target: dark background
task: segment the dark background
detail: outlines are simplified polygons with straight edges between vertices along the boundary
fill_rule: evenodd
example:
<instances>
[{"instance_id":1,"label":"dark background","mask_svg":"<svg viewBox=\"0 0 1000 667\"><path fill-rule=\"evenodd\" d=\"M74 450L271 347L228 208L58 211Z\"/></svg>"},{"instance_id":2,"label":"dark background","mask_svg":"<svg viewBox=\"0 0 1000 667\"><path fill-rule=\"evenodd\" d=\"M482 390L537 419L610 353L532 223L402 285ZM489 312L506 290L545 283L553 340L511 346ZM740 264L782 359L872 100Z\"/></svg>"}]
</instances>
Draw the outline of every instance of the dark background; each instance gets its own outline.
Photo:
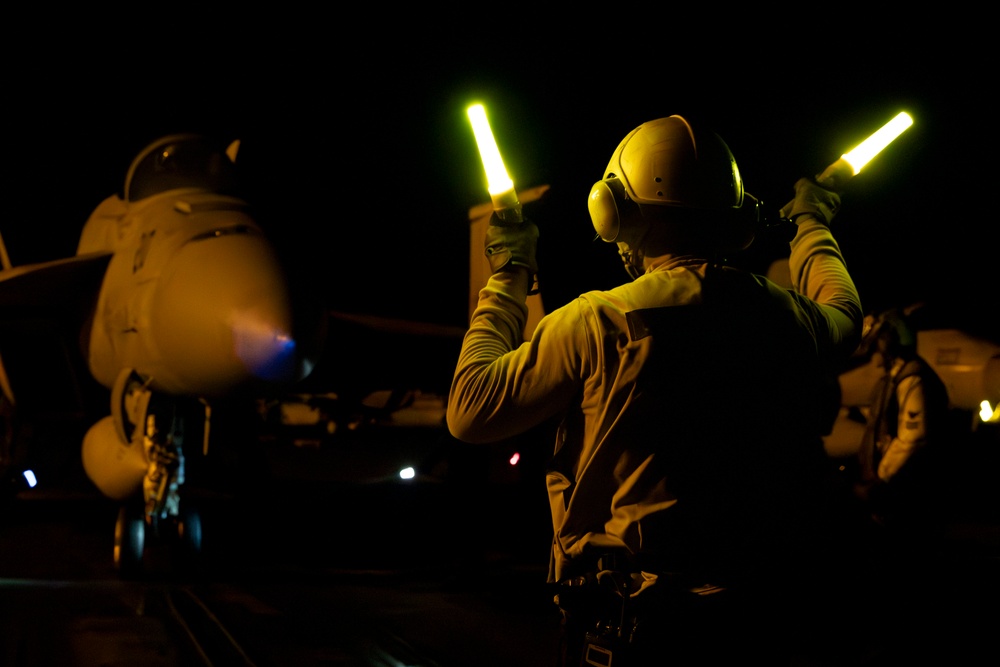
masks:
<instances>
[{"instance_id":1,"label":"dark background","mask_svg":"<svg viewBox=\"0 0 1000 667\"><path fill-rule=\"evenodd\" d=\"M167 133L196 130L242 141L240 159L251 203L302 279L334 309L464 327L467 320L469 207L489 200L466 106L483 101L510 174L519 190L548 183L549 194L529 211L542 233L539 250L544 303L549 310L586 289L611 286L625 277L613 245L594 241L585 198L622 137L643 121L677 113L704 121L725 139L735 156L748 191L762 199L771 216L791 197L797 177L816 174L904 109L916 123L848 185L835 229L868 311L924 302L935 323L954 324L993 337L998 276L993 139L985 104L988 60L961 46L945 49L925 24L862 29L862 21L802 32L755 28L731 16L728 36L712 23L667 21L672 17L632 17L623 31L611 14L584 22L593 34L556 22L543 28L519 15L479 23L450 16L451 27L427 28L429 17L365 11L357 20L323 19L320 14L261 16L249 21L193 16L98 28L63 17L61 27L11 26L30 34L5 62L5 208L0 228L13 264L70 256L87 216L101 200L120 188L131 159L149 142ZM783 239L764 235L738 262L762 270L786 249Z\"/></svg>"},{"instance_id":2,"label":"dark background","mask_svg":"<svg viewBox=\"0 0 1000 667\"><path fill-rule=\"evenodd\" d=\"M676 113L696 117L719 132L735 155L747 188L774 214L792 195L797 178L817 174L903 109L916 123L849 184L834 228L868 312L925 301L927 326L956 326L1000 341L996 310L1000 274L996 224L995 55L992 17L935 6L875 20L873 7L789 5L770 17L750 6L694 5L578 5L545 19L540 5L358 5L268 6L254 17L244 8L216 15L210 7L135 3L101 14L92 7L10 8L1 43L3 203L0 231L14 265L72 256L84 223L96 205L121 188L131 160L150 142L165 134L194 130L241 141L240 162L249 199L303 286L322 295L331 309L463 328L468 318L469 208L488 201L485 179L465 110L472 101L484 102L508 168L519 190L546 184L552 189L529 213L539 226L542 297L549 310L585 290L610 286L626 279L613 245L594 242L585 199L621 138L644 121ZM251 510L239 516L264 527L268 543L282 547L310 536L323 548L288 549L285 558L344 556L339 537L375 535L370 547L393 560L441 532L453 540L435 544L451 558L493 550L496 535L542 557L550 528L538 475L545 461L526 454L518 487L481 474L494 450L447 448L439 460L459 489L437 484L416 486L443 510L381 491L340 501L341 484L302 484L323 473L354 481L370 467L395 465L377 428L355 453L336 448L299 449L323 457L322 464L294 468L272 494L248 483ZM329 353L358 365L346 379L320 374L320 381L356 382L358 397L400 373L447 382L454 367L454 341L383 339L363 330L364 350L335 343ZM967 593L993 597L994 514L989 510L988 524L968 528L974 558L918 574L920 596L943 575L962 593L948 613L958 627L975 607ZM956 504L986 508L996 486L993 449L986 457L966 458L941 488L940 499L958 487ZM782 238L762 237L739 261L760 271L788 249ZM389 444L409 458L418 443L407 433ZM295 598L288 606L309 613L307 629L324 616ZM455 523L455 493L472 498L460 514L475 518ZM298 503L317 486L335 500ZM253 509L275 498L281 500L263 520ZM65 449L65 461L79 461L77 445ZM492 503L480 504L486 478Z\"/></svg>"}]
</instances>

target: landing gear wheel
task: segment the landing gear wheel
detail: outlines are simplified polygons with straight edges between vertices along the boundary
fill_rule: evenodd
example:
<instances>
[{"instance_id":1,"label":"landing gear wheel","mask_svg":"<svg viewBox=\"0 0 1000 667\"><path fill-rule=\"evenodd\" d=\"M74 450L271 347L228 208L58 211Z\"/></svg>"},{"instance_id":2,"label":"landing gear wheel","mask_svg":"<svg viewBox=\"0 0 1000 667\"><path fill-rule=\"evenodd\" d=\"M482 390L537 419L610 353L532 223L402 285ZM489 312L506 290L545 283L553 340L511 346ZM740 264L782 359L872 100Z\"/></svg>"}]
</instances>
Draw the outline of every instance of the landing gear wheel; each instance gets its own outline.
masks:
<instances>
[{"instance_id":1,"label":"landing gear wheel","mask_svg":"<svg viewBox=\"0 0 1000 667\"><path fill-rule=\"evenodd\" d=\"M202 546L202 523L201 516L197 509L189 509L182 510L177 526L177 530L180 546L188 552L194 555L200 554Z\"/></svg>"},{"instance_id":2,"label":"landing gear wheel","mask_svg":"<svg viewBox=\"0 0 1000 667\"><path fill-rule=\"evenodd\" d=\"M200 512L195 508L185 508L180 513L176 521L176 537L175 550L176 564L181 573L189 575L197 574L201 567L202 545L202 521Z\"/></svg>"},{"instance_id":3,"label":"landing gear wheel","mask_svg":"<svg viewBox=\"0 0 1000 667\"><path fill-rule=\"evenodd\" d=\"M114 556L114 564L116 569L123 578L131 579L139 577L143 570L143 558L146 540L146 524L144 516L144 508L139 503L127 501L120 507L115 527Z\"/></svg>"}]
</instances>

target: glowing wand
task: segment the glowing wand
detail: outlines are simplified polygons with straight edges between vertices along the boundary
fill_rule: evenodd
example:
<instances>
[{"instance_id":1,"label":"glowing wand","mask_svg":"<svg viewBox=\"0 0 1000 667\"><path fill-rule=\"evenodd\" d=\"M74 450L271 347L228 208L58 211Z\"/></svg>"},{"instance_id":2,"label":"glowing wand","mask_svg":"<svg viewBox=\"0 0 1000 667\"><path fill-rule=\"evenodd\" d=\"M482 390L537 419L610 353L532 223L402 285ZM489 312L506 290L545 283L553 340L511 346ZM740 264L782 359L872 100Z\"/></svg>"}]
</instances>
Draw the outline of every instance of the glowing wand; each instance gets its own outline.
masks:
<instances>
[{"instance_id":1,"label":"glowing wand","mask_svg":"<svg viewBox=\"0 0 1000 667\"><path fill-rule=\"evenodd\" d=\"M816 176L816 182L825 188L839 193L850 179L860 172L864 166L909 127L913 124L912 118L905 112L901 112L853 149L842 155L838 160L831 164L820 174ZM787 212L791 211L794 199L779 211L780 221L787 221Z\"/></svg>"},{"instance_id":2,"label":"glowing wand","mask_svg":"<svg viewBox=\"0 0 1000 667\"><path fill-rule=\"evenodd\" d=\"M905 112L900 112L895 117L866 139L855 148L844 154L835 162L826 168L823 173L817 176L817 182L835 191L839 191L848 180L859 173L864 166L909 127L913 124L912 118Z\"/></svg>"},{"instance_id":3,"label":"glowing wand","mask_svg":"<svg viewBox=\"0 0 1000 667\"><path fill-rule=\"evenodd\" d=\"M475 104L467 108L467 114L472 125L478 148L487 178L488 190L497 216L506 223L519 223L523 221L520 203L512 181L507 172L488 121L483 104Z\"/></svg>"}]
</instances>

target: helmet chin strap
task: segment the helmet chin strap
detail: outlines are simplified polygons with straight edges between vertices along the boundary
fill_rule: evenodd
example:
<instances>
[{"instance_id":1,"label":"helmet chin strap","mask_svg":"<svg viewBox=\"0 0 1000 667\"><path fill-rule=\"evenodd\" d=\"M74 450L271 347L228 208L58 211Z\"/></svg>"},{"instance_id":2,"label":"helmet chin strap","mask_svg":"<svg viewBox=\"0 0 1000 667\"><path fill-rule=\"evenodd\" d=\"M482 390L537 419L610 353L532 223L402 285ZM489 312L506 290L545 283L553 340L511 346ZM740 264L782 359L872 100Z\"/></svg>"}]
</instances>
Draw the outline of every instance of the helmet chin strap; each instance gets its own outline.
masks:
<instances>
[{"instance_id":1,"label":"helmet chin strap","mask_svg":"<svg viewBox=\"0 0 1000 667\"><path fill-rule=\"evenodd\" d=\"M646 246L651 226L641 212L640 208L640 215L633 218L630 223L620 230L617 242L619 253L625 266L626 271L633 281L645 272L644 259L646 254L643 250Z\"/></svg>"},{"instance_id":2,"label":"helmet chin strap","mask_svg":"<svg viewBox=\"0 0 1000 667\"><path fill-rule=\"evenodd\" d=\"M641 253L635 253L626 243L619 243L619 253L624 265L626 271L633 281L637 279L643 272L642 267L635 264L634 258L638 259L641 265Z\"/></svg>"}]
</instances>

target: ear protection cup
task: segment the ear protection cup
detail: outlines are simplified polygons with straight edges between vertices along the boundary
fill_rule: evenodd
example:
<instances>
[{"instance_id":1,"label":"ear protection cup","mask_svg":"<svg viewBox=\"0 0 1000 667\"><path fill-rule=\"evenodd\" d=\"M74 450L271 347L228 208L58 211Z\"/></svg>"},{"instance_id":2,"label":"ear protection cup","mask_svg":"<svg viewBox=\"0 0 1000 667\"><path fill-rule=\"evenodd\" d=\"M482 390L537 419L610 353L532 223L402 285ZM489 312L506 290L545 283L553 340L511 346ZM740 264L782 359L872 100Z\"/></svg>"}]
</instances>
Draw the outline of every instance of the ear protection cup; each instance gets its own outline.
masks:
<instances>
[{"instance_id":1,"label":"ear protection cup","mask_svg":"<svg viewBox=\"0 0 1000 667\"><path fill-rule=\"evenodd\" d=\"M738 250L744 250L752 244L762 225L761 204L760 199L745 191L743 201L735 212L738 222L738 234L739 238L737 242Z\"/></svg>"},{"instance_id":2,"label":"ear protection cup","mask_svg":"<svg viewBox=\"0 0 1000 667\"><path fill-rule=\"evenodd\" d=\"M599 237L606 242L614 242L623 237L622 232L637 227L642 214L639 205L629 198L622 182L617 177L610 177L593 184L588 199L588 208L593 226ZM738 239L735 244L737 250L745 249L752 243L761 223L761 203L755 196L745 192L742 204L726 218L735 229Z\"/></svg>"},{"instance_id":3,"label":"ear protection cup","mask_svg":"<svg viewBox=\"0 0 1000 667\"><path fill-rule=\"evenodd\" d=\"M744 192L744 199L739 209L739 214L746 224L756 229L761 223L761 203L759 199L747 192Z\"/></svg>"},{"instance_id":4,"label":"ear protection cup","mask_svg":"<svg viewBox=\"0 0 1000 667\"><path fill-rule=\"evenodd\" d=\"M616 177L610 177L596 183L592 186L588 200L588 208L594 228L600 238L607 243L615 242L619 237L623 229L636 224L641 216L641 212L637 204L629 198L622 182Z\"/></svg>"}]
</instances>

